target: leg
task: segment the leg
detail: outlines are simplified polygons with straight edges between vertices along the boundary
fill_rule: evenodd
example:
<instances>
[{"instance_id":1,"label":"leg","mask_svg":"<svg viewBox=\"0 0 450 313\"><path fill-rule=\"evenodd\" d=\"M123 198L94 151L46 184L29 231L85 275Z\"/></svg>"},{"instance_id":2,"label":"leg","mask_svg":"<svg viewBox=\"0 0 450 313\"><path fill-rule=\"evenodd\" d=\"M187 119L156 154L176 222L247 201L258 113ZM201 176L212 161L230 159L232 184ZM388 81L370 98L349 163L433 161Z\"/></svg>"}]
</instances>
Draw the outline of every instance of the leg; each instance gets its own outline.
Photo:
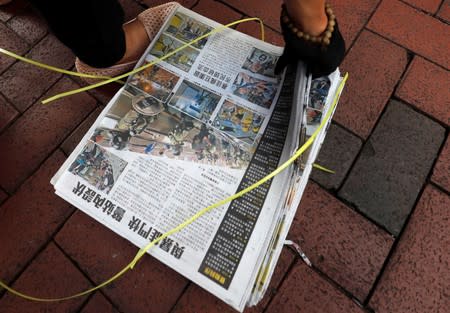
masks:
<instances>
[{"instance_id":1,"label":"leg","mask_svg":"<svg viewBox=\"0 0 450 313\"><path fill-rule=\"evenodd\" d=\"M105 67L110 66L121 60L125 53L126 49L126 43L125 34L122 27L123 23L124 15L123 11L119 3L115 0L97 0L93 1L89 0L63 1L57 0L31 0L32 4L39 10L47 21L52 31L57 37L62 42L72 50L77 57L89 65L97 67Z\"/></svg>"},{"instance_id":2,"label":"leg","mask_svg":"<svg viewBox=\"0 0 450 313\"><path fill-rule=\"evenodd\" d=\"M179 5L173 1L142 12L137 18L123 25L124 16L122 8L118 0L78 0L70 2L58 0L30 0L40 11L59 40L71 49L77 57L75 64L78 72L107 76L116 76L132 69L147 47L165 20ZM84 79L89 82L96 82L91 79Z\"/></svg>"}]
</instances>

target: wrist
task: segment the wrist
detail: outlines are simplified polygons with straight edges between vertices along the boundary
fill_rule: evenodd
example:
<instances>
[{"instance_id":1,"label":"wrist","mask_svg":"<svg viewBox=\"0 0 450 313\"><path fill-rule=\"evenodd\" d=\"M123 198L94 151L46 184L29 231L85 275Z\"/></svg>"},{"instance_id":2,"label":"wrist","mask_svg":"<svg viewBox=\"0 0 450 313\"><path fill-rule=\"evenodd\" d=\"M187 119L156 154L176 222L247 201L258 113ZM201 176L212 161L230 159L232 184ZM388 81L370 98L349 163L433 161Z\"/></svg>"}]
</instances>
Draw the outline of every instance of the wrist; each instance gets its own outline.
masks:
<instances>
[{"instance_id":1,"label":"wrist","mask_svg":"<svg viewBox=\"0 0 450 313\"><path fill-rule=\"evenodd\" d=\"M284 0L285 5L287 13L291 19L292 22L300 29L309 34L313 36L318 36L322 33L327 29L328 19L325 9L325 2L322 0Z\"/></svg>"},{"instance_id":2,"label":"wrist","mask_svg":"<svg viewBox=\"0 0 450 313\"><path fill-rule=\"evenodd\" d=\"M281 19L282 27L299 38L308 41L315 43L319 43L325 46L329 45L331 41L332 34L333 34L336 22L335 20L335 16L332 9L329 4L326 4L324 10L327 22L324 28L321 32L317 33L311 33L306 31L294 21L293 17L289 13L285 4L283 4L282 9L281 15Z\"/></svg>"}]
</instances>

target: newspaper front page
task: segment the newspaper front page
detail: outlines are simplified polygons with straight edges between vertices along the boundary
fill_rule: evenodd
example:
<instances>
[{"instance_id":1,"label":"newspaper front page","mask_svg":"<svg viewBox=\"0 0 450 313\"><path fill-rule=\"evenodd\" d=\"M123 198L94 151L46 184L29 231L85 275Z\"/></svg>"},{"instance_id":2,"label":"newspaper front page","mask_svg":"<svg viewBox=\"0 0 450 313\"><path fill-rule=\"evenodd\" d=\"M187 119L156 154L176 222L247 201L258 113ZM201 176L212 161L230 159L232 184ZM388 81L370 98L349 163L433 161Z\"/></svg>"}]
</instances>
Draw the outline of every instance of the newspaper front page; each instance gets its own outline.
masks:
<instances>
[{"instance_id":1,"label":"newspaper front page","mask_svg":"<svg viewBox=\"0 0 450 313\"><path fill-rule=\"evenodd\" d=\"M300 67L280 76L274 75L274 68L283 48L276 47L230 29L217 33L175 53L179 48L220 25L182 7L168 20L139 62L138 67L169 54L167 59L130 77L126 85L115 95L78 146L52 180L57 194L139 247L143 247L166 232L174 228L205 207L224 199L255 183L272 171L298 146L298 136L304 117L302 109L292 111L292 97L295 92L303 100L307 82L304 68ZM292 175L292 169L281 174L240 198L209 212L181 231L164 239L148 253L242 312L249 299L262 263L272 240L271 235L278 227Z\"/></svg>"}]
</instances>

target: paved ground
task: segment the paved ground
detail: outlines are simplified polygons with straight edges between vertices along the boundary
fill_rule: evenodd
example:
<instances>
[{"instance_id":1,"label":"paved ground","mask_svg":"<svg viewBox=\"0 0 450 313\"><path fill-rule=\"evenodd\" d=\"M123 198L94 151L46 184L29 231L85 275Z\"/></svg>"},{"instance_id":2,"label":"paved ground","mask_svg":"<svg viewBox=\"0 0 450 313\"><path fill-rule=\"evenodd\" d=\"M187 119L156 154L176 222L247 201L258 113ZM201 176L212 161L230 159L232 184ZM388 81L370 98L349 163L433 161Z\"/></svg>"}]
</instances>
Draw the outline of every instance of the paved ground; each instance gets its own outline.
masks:
<instances>
[{"instance_id":1,"label":"paved ground","mask_svg":"<svg viewBox=\"0 0 450 313\"><path fill-rule=\"evenodd\" d=\"M295 254L286 248L279 263L270 291L261 305L245 312L375 312L384 313L425 312L442 313L450 311L450 144L448 139L450 119L450 0L332 0L349 49L341 70L350 72L350 78L320 157L320 163L337 171L337 175L313 174L289 236L301 244L314 265L312 269L303 264ZM40 98L78 87L79 81L0 56L0 278L21 291L39 296L67 295L98 283L119 269L130 260L136 251L134 247L54 195L49 180L108 100L109 96L99 92L80 94L50 105L41 105ZM24 301L0 290L0 312L209 312L233 312L230 308L150 257L146 257L137 270L94 295L59 304L40 304ZM24 1L16 0L11 4L0 8L0 46L26 56L68 69L73 67L73 55L49 33L46 25ZM280 1L187 0L180 2L196 11L224 23L246 16L260 16L268 27L268 41L282 45L278 22ZM144 8L165 1L144 1L122 0L128 16L132 17ZM239 30L257 35L258 27L256 23L238 26Z\"/></svg>"}]
</instances>

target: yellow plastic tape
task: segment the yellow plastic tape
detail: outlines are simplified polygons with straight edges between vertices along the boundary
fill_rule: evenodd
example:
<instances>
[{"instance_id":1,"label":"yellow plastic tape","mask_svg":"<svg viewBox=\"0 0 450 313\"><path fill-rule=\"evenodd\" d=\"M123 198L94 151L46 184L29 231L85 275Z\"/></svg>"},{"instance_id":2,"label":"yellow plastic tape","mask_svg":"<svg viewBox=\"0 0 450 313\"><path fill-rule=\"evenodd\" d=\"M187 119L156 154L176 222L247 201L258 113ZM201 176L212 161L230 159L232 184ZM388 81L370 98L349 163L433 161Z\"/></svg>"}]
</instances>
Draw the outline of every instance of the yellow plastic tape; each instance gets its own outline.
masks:
<instances>
[{"instance_id":1,"label":"yellow plastic tape","mask_svg":"<svg viewBox=\"0 0 450 313\"><path fill-rule=\"evenodd\" d=\"M52 101L68 96L72 95L92 89L111 83L139 72L162 61L197 42L214 34L222 31L233 26L241 23L253 21L257 21L260 23L261 35L261 40L265 41L264 26L262 20L258 18L246 18L239 20L235 21L226 25L222 25L203 35L190 42L183 45L171 52L166 54L166 55L131 71L127 73L122 74L114 78L110 78L100 82L84 87L66 92L55 95L42 101L43 104L46 104Z\"/></svg>"},{"instance_id":2,"label":"yellow plastic tape","mask_svg":"<svg viewBox=\"0 0 450 313\"><path fill-rule=\"evenodd\" d=\"M160 241L169 236L181 230L199 218L206 213L235 199L240 197L263 184L281 172L289 166L311 146L318 134L330 119L331 115L335 108L341 92L348 78L348 72L344 77L339 86L331 107L328 111L320 125L313 134L302 147L299 148L288 160L275 170L259 181L254 184L235 194L203 209L173 229L165 233L160 237L139 250L136 256L129 264L116 274L104 282L90 289L70 296L59 298L40 298L27 295L13 289L1 281L0 282L0 286L16 296L32 301L43 302L57 302L72 299L86 295L95 291L109 284L120 277L135 266L147 251Z\"/></svg>"},{"instance_id":3,"label":"yellow plastic tape","mask_svg":"<svg viewBox=\"0 0 450 313\"><path fill-rule=\"evenodd\" d=\"M320 170L331 174L335 174L335 171L332 170L320 165L316 163L315 164L314 162L313 167Z\"/></svg>"},{"instance_id":4,"label":"yellow plastic tape","mask_svg":"<svg viewBox=\"0 0 450 313\"><path fill-rule=\"evenodd\" d=\"M261 19L253 17L255 18L247 18L235 21L226 25L222 25L188 43L183 45L171 52L151 62L133 70L127 73L122 74L113 78L106 76L102 76L75 72L62 69L23 57L0 47L0 53L4 54L30 64L53 71L69 75L97 79L104 79L104 81L84 87L66 92L61 93L43 100L42 103L46 104L61 98L72 95L89 90L114 82L124 83L121 79L139 72L162 61L171 56L199 41L210 36L215 33L219 32L238 24L253 21L257 21L260 23L261 39L263 42L265 39L265 34L264 25Z\"/></svg>"},{"instance_id":5,"label":"yellow plastic tape","mask_svg":"<svg viewBox=\"0 0 450 313\"><path fill-rule=\"evenodd\" d=\"M23 62L31 64L35 66L43 68L48 70L57 72L68 75L88 78L103 79L111 79L111 77L97 75L87 74L66 70L56 67L39 62L28 58L26 58L12 52L2 48L0 48L0 53L7 55ZM124 83L123 81L119 81L117 82Z\"/></svg>"}]
</instances>

